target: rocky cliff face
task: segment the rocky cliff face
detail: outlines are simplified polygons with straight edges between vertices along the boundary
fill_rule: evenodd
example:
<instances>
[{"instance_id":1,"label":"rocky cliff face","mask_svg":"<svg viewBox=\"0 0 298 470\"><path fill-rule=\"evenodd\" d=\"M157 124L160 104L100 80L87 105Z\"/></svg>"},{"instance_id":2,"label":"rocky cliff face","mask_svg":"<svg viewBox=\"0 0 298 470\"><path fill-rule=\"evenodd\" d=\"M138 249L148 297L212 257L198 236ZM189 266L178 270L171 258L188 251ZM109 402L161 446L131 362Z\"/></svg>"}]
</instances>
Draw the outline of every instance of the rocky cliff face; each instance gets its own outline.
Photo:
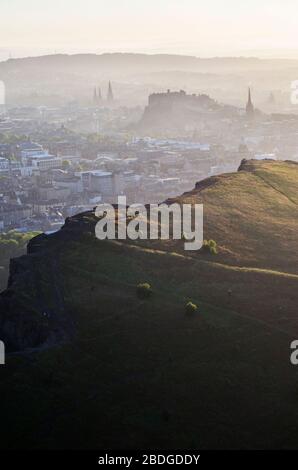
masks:
<instances>
[{"instance_id":1,"label":"rocky cliff face","mask_svg":"<svg viewBox=\"0 0 298 470\"><path fill-rule=\"evenodd\" d=\"M84 213L67 220L64 226L59 232L50 235L42 234L28 242L27 255L10 260L10 274L7 288L0 296L0 338L5 344L8 351L22 350L30 348L46 347L70 338L75 329L74 320L66 308L64 299L65 293L65 288L60 269L64 249L71 240L84 240L84 234L89 233L94 225L92 221L93 213Z\"/></svg>"}]
</instances>

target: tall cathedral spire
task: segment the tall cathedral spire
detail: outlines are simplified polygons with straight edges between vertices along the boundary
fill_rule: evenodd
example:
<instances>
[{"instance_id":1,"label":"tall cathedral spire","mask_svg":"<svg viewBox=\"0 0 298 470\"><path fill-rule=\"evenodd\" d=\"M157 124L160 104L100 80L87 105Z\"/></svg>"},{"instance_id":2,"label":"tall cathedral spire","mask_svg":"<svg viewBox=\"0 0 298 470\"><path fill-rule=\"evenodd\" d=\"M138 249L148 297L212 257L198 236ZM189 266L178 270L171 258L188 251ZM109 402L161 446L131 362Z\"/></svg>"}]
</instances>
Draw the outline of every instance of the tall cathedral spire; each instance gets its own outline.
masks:
<instances>
[{"instance_id":1,"label":"tall cathedral spire","mask_svg":"<svg viewBox=\"0 0 298 470\"><path fill-rule=\"evenodd\" d=\"M97 91L96 87L94 87L93 98L94 105L95 104L97 104Z\"/></svg>"},{"instance_id":2,"label":"tall cathedral spire","mask_svg":"<svg viewBox=\"0 0 298 470\"><path fill-rule=\"evenodd\" d=\"M108 102L112 102L114 99L111 83L109 80L108 90L107 99Z\"/></svg>"},{"instance_id":3,"label":"tall cathedral spire","mask_svg":"<svg viewBox=\"0 0 298 470\"><path fill-rule=\"evenodd\" d=\"M246 107L246 116L250 118L254 116L254 106L252 102L251 95L251 90L249 87L248 92L248 101Z\"/></svg>"}]
</instances>

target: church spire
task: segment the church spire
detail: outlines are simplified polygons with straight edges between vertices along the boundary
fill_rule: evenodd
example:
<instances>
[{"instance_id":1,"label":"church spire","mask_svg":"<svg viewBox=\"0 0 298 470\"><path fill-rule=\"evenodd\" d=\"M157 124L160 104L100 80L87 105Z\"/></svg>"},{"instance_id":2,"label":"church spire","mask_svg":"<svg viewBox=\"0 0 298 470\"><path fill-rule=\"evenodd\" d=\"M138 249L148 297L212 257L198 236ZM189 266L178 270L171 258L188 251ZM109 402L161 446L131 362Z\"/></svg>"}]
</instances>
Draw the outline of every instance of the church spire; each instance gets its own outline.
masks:
<instances>
[{"instance_id":1,"label":"church spire","mask_svg":"<svg viewBox=\"0 0 298 470\"><path fill-rule=\"evenodd\" d=\"M93 98L94 105L95 104L97 104L97 99L98 101L97 95L97 91L96 87L94 87Z\"/></svg>"},{"instance_id":2,"label":"church spire","mask_svg":"<svg viewBox=\"0 0 298 470\"><path fill-rule=\"evenodd\" d=\"M254 106L252 102L251 94L251 90L249 87L248 92L248 101L246 107L246 113L247 117L253 117L254 115Z\"/></svg>"},{"instance_id":3,"label":"church spire","mask_svg":"<svg viewBox=\"0 0 298 470\"><path fill-rule=\"evenodd\" d=\"M101 89L102 88L98 87L98 101L101 102L102 98Z\"/></svg>"},{"instance_id":4,"label":"church spire","mask_svg":"<svg viewBox=\"0 0 298 470\"><path fill-rule=\"evenodd\" d=\"M109 80L108 90L107 99L108 102L112 102L114 99L111 83Z\"/></svg>"},{"instance_id":5,"label":"church spire","mask_svg":"<svg viewBox=\"0 0 298 470\"><path fill-rule=\"evenodd\" d=\"M269 104L274 105L275 103L275 97L273 92L271 92L269 96L268 101Z\"/></svg>"}]
</instances>

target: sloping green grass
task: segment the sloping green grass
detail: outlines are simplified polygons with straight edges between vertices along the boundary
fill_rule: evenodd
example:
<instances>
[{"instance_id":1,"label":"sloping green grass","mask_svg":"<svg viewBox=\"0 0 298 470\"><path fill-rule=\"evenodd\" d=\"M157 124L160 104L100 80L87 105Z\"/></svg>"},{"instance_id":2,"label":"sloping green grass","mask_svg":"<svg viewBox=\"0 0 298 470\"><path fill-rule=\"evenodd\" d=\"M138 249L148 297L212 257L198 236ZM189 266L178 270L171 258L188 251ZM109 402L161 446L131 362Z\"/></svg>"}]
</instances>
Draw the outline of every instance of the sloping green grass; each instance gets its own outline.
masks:
<instances>
[{"instance_id":1,"label":"sloping green grass","mask_svg":"<svg viewBox=\"0 0 298 470\"><path fill-rule=\"evenodd\" d=\"M196 190L178 198L179 202L205 202L205 238L216 239L220 250L217 256L200 253L185 253L181 242L125 243L101 242L89 236L71 238L68 234L61 242L56 236L48 237L44 252L33 256L30 278L23 277L12 288L18 292L20 309L30 302L34 307L45 304L54 310L58 308L57 291L62 299L67 313L75 322L75 335L70 342L48 349L9 357L7 366L1 368L0 407L2 430L0 448L156 448L160 449L197 448L297 448L298 402L298 383L296 367L290 365L290 343L298 335L297 296L297 209L294 202L296 170L292 164L279 163L250 163L251 170L216 178L215 183L200 191ZM137 284L149 282L154 292L149 299L141 300L136 293ZM185 306L190 300L198 306L198 311L192 316L185 315ZM84 216L89 231L93 218ZM81 221L78 215L73 223L79 225Z\"/></svg>"}]
</instances>

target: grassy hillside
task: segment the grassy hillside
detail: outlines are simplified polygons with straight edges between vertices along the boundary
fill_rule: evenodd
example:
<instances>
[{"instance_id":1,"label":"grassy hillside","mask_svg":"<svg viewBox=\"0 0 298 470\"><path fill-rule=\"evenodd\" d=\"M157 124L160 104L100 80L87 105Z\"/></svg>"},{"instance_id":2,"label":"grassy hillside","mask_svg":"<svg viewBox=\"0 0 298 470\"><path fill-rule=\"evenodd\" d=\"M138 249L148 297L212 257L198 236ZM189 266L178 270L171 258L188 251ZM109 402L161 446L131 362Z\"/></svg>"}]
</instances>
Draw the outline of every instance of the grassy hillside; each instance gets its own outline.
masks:
<instances>
[{"instance_id":1,"label":"grassy hillside","mask_svg":"<svg viewBox=\"0 0 298 470\"><path fill-rule=\"evenodd\" d=\"M251 266L289 272L297 273L298 259L297 245L298 241L298 164L293 162L251 161L243 162L238 173L216 176L197 184L196 189L171 201L190 203L204 203L204 232L205 238L214 238L221 247L218 259L230 265Z\"/></svg>"},{"instance_id":2,"label":"grassy hillside","mask_svg":"<svg viewBox=\"0 0 298 470\"><path fill-rule=\"evenodd\" d=\"M200 183L195 190L180 197L178 201L204 202L207 238L214 238L219 244L219 255L183 251L181 241L145 243L100 242L90 234L96 220L92 213L73 217L59 234L34 239L29 246L30 255L16 262L6 297L6 304L14 316L31 302L30 319L39 318L41 309L47 315L41 319L52 329L60 312L62 324L71 325L72 340L9 356L6 367L1 367L0 408L3 433L0 447L19 448L257 448L297 448L298 402L298 377L296 368L290 364L290 342L298 336L297 308L298 292L296 211L298 166L292 163L246 162L238 173L219 177ZM140 299L135 292L140 282L150 282L153 292L149 299ZM199 308L193 316L184 313L187 301L193 301ZM31 274L20 277L20 267Z\"/></svg>"}]
</instances>

